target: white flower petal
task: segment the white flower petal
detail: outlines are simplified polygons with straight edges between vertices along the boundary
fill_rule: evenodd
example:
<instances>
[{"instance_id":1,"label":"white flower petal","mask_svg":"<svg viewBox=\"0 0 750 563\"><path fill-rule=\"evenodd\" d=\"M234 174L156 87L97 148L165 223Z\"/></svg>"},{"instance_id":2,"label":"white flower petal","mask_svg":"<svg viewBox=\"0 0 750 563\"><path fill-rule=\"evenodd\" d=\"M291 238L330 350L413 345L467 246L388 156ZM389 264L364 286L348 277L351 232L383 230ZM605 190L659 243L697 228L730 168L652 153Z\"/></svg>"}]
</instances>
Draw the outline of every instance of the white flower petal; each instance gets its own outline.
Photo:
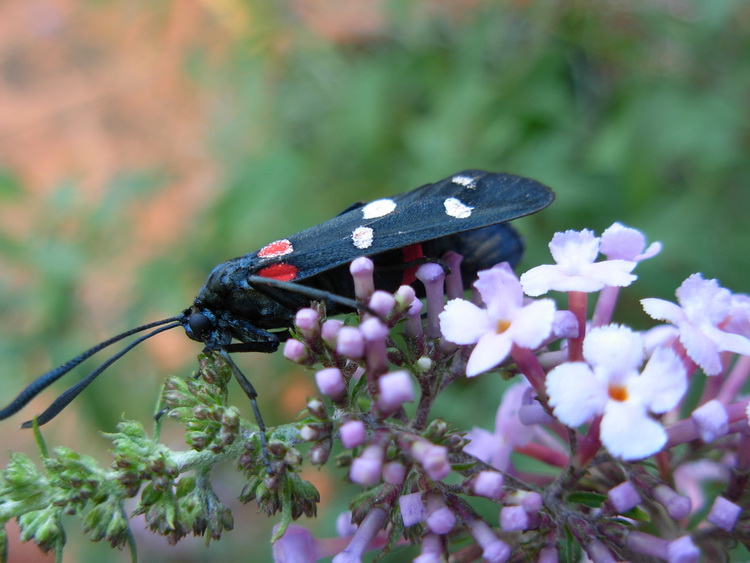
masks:
<instances>
[{"instance_id":1,"label":"white flower petal","mask_svg":"<svg viewBox=\"0 0 750 563\"><path fill-rule=\"evenodd\" d=\"M645 236L639 231L616 222L602 233L601 237L600 252L609 259L617 259L632 260L643 251L646 243Z\"/></svg>"},{"instance_id":2,"label":"white flower petal","mask_svg":"<svg viewBox=\"0 0 750 563\"><path fill-rule=\"evenodd\" d=\"M740 335L726 332L717 328L711 327L704 329L704 334L716 343L721 351L730 351L739 354L746 355L750 355L750 339Z\"/></svg>"},{"instance_id":3,"label":"white flower petal","mask_svg":"<svg viewBox=\"0 0 750 563\"><path fill-rule=\"evenodd\" d=\"M678 301L688 317L694 322L707 321L715 325L724 320L731 311L732 300L730 291L721 287L716 279L704 280L699 272L688 277L676 291Z\"/></svg>"},{"instance_id":4,"label":"white flower petal","mask_svg":"<svg viewBox=\"0 0 750 563\"><path fill-rule=\"evenodd\" d=\"M508 335L504 333L500 334L493 332L487 332L478 339L477 345L472 352L467 364L466 373L469 378L489 370L501 363L507 356L510 351L512 343Z\"/></svg>"},{"instance_id":5,"label":"white flower petal","mask_svg":"<svg viewBox=\"0 0 750 563\"><path fill-rule=\"evenodd\" d=\"M662 247L660 242L653 243L644 251L646 244L646 239L642 232L616 222L610 227L604 231L601 237L600 252L610 259L622 259L637 262L653 257L661 251Z\"/></svg>"},{"instance_id":6,"label":"white flower petal","mask_svg":"<svg viewBox=\"0 0 750 563\"><path fill-rule=\"evenodd\" d=\"M600 282L604 285L609 286L623 287L629 285L638 278L630 272L634 269L637 264L636 262L614 259L616 260L608 260L591 264L583 274L586 278Z\"/></svg>"},{"instance_id":7,"label":"white flower petal","mask_svg":"<svg viewBox=\"0 0 750 563\"><path fill-rule=\"evenodd\" d=\"M625 460L635 460L644 458L654 454L661 450L667 442L667 435L663 427L657 422L650 418L642 406L628 402L609 401L602 419L600 430L600 437L603 444L612 454Z\"/></svg>"},{"instance_id":8,"label":"white flower petal","mask_svg":"<svg viewBox=\"0 0 750 563\"><path fill-rule=\"evenodd\" d=\"M641 261L652 257L660 253L662 249L662 243L657 241L653 243L643 252L634 258L635 261Z\"/></svg>"},{"instance_id":9,"label":"white flower petal","mask_svg":"<svg viewBox=\"0 0 750 563\"><path fill-rule=\"evenodd\" d=\"M599 280L587 275L565 275L561 273L554 279L550 281L551 289L563 292L576 291L590 293L600 290L607 285Z\"/></svg>"},{"instance_id":10,"label":"white flower petal","mask_svg":"<svg viewBox=\"0 0 750 563\"><path fill-rule=\"evenodd\" d=\"M662 299L654 298L646 298L641 300L642 307L648 315L655 319L668 322L673 324L679 326L687 321L687 317L681 307L674 303Z\"/></svg>"},{"instance_id":11,"label":"white flower petal","mask_svg":"<svg viewBox=\"0 0 750 563\"><path fill-rule=\"evenodd\" d=\"M516 312L511 322L511 326L508 331L513 342L520 347L531 349L536 349L550 335L556 309L554 300L548 299L542 299L531 303Z\"/></svg>"},{"instance_id":12,"label":"white flower petal","mask_svg":"<svg viewBox=\"0 0 750 563\"><path fill-rule=\"evenodd\" d=\"M675 407L687 391L687 379L684 364L677 354L670 348L657 348L646 365L641 376L631 381L628 386L629 394L636 395L653 413L663 413Z\"/></svg>"},{"instance_id":13,"label":"white flower petal","mask_svg":"<svg viewBox=\"0 0 750 563\"><path fill-rule=\"evenodd\" d=\"M441 331L445 339L456 344L464 345L476 343L483 334L495 329L486 311L463 299L454 299L447 303L443 312L439 315Z\"/></svg>"},{"instance_id":14,"label":"white flower petal","mask_svg":"<svg viewBox=\"0 0 750 563\"><path fill-rule=\"evenodd\" d=\"M674 341L678 339L679 335L679 331L675 326L663 324L665 325L658 325L642 333L646 355L646 356L650 356L657 347L661 346L668 347L672 345Z\"/></svg>"},{"instance_id":15,"label":"white flower petal","mask_svg":"<svg viewBox=\"0 0 750 563\"><path fill-rule=\"evenodd\" d=\"M488 270L479 272L477 281L473 284L480 294L483 301L486 305L490 315L493 319L510 317L509 312L521 307L523 303L523 292L518 278L506 261Z\"/></svg>"},{"instance_id":16,"label":"white flower petal","mask_svg":"<svg viewBox=\"0 0 750 563\"><path fill-rule=\"evenodd\" d=\"M732 305L729 320L722 325L725 331L732 333L741 335L750 338L750 296L743 294L732 294Z\"/></svg>"},{"instance_id":17,"label":"white flower petal","mask_svg":"<svg viewBox=\"0 0 750 563\"><path fill-rule=\"evenodd\" d=\"M699 330L687 322L680 327L680 341L684 347L689 357L704 370L707 375L716 375L721 372L722 366L718 347L715 342Z\"/></svg>"},{"instance_id":18,"label":"white flower petal","mask_svg":"<svg viewBox=\"0 0 750 563\"><path fill-rule=\"evenodd\" d=\"M546 381L546 387L549 398L550 405L554 407L554 414L562 423L570 427L577 427L603 411L608 399L606 386L597 379L587 364L580 362L562 364L553 369L548 375Z\"/></svg>"},{"instance_id":19,"label":"white flower petal","mask_svg":"<svg viewBox=\"0 0 750 563\"><path fill-rule=\"evenodd\" d=\"M552 240L549 245L551 253L557 264L565 267L566 269L570 267L576 268L581 265L594 262L599 252L599 238L595 236L593 232L587 229L580 231L569 230L562 233L555 233Z\"/></svg>"},{"instance_id":20,"label":"white flower petal","mask_svg":"<svg viewBox=\"0 0 750 563\"><path fill-rule=\"evenodd\" d=\"M613 324L593 329L586 336L584 342L584 357L591 366L604 368L607 372L615 371L619 373L625 373L640 368L643 362L644 348L642 337L627 327Z\"/></svg>"},{"instance_id":21,"label":"white flower petal","mask_svg":"<svg viewBox=\"0 0 750 563\"><path fill-rule=\"evenodd\" d=\"M549 291L553 288L558 279L567 277L559 270L558 266L548 265L542 265L531 269L523 274L520 279L524 292L528 295L533 297L541 295Z\"/></svg>"}]
</instances>

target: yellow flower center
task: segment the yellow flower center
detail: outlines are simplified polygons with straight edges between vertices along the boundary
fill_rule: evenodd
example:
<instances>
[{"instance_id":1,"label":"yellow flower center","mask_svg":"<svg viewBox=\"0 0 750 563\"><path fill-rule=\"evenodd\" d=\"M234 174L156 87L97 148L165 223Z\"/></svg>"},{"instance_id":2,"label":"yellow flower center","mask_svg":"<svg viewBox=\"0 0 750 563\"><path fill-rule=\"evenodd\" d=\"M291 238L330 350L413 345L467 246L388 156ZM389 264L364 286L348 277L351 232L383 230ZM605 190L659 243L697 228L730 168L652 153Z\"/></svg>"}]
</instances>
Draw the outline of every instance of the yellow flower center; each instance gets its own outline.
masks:
<instances>
[{"instance_id":1,"label":"yellow flower center","mask_svg":"<svg viewBox=\"0 0 750 563\"><path fill-rule=\"evenodd\" d=\"M511 322L507 320L499 320L496 325L496 332L497 334L501 334L505 332L511 326Z\"/></svg>"},{"instance_id":2,"label":"yellow flower center","mask_svg":"<svg viewBox=\"0 0 750 563\"><path fill-rule=\"evenodd\" d=\"M625 387L621 386L609 385L608 391L609 397L613 400L622 402L628 399L628 393Z\"/></svg>"}]
</instances>

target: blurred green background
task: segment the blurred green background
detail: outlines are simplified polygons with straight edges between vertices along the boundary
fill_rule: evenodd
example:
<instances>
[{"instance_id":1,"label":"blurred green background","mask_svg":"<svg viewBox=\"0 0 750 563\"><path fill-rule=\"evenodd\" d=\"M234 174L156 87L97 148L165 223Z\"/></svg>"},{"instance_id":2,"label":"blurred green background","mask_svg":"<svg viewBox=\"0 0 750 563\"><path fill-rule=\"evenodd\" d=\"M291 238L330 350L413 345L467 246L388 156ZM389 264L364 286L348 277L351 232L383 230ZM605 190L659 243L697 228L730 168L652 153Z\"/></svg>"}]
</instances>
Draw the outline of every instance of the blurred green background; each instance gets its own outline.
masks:
<instances>
[{"instance_id":1,"label":"blurred green background","mask_svg":"<svg viewBox=\"0 0 750 563\"><path fill-rule=\"evenodd\" d=\"M550 260L546 244L555 231L588 227L600 232L616 220L637 228L666 246L661 256L639 266L640 281L623 293L617 318L647 327L637 299L650 295L671 299L682 280L697 270L735 291L748 291L750 231L747 227L750 132L750 5L740 0L584 1L377 1L293 0L271 3L248 0L136 1L36 0L0 6L0 343L2 395L9 401L31 379L110 335L187 307L213 265L331 217L352 203L402 192L468 167L510 172L538 179L555 189L558 201L543 213L517 222L529 245L522 269ZM168 373L190 374L200 347L176 332L151 341L113 367L46 431L50 444L74 447L110 463L99 430L110 431L122 415L149 423L160 385ZM313 390L310 375L277 356L249 355L238 360L262 390L262 408L271 423L292 420ZM208 549L188 540L174 551L144 535L138 538L143 560L246 560L247 548L265 549L273 522L235 505L238 529ZM486 406L485 426L491 427L497 401L490 378L460 388L441 404L441 414L460 424L477 424L477 403ZM44 408L65 386L59 383L3 427L3 450L33 451L31 435L15 430L21 421ZM313 472L325 499L315 532L332 536L334 517L347 500L332 496L342 475ZM82 541L72 519L70 561L126 560L128 556ZM217 477L225 503L236 497L241 485L228 473ZM179 429L173 429L173 447L180 447Z\"/></svg>"}]
</instances>

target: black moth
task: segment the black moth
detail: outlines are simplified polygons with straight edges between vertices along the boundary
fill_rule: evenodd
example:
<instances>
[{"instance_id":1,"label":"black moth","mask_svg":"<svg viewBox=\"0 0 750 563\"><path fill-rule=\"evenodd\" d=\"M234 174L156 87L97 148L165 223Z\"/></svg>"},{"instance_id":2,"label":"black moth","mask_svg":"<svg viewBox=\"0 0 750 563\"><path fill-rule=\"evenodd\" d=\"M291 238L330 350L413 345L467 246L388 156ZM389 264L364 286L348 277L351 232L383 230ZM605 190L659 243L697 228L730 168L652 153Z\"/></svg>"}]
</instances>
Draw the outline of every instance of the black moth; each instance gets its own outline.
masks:
<instances>
[{"instance_id":1,"label":"black moth","mask_svg":"<svg viewBox=\"0 0 750 563\"><path fill-rule=\"evenodd\" d=\"M505 260L514 265L522 258L523 246L520 236L505 222L542 210L554 200L551 189L535 181L513 175L466 170L439 181L387 199L355 204L331 220L269 244L258 251L225 262L214 268L191 307L176 316L137 327L98 344L70 361L37 378L0 412L0 420L16 413L45 388L100 350L136 333L154 329L135 340L61 395L36 421L41 425L52 419L104 370L142 341L169 329L182 326L190 338L204 344L206 350L217 352L226 360L251 402L261 430L265 429L257 407L255 390L228 354L236 351L273 352L288 336L296 311L309 304L311 299L326 301L330 313L358 309L347 264L359 256L369 256L375 263L376 288L394 292L402 283L413 283L414 266L427 260L438 260L449 249L463 255L462 274L467 287L480 271Z\"/></svg>"}]
</instances>

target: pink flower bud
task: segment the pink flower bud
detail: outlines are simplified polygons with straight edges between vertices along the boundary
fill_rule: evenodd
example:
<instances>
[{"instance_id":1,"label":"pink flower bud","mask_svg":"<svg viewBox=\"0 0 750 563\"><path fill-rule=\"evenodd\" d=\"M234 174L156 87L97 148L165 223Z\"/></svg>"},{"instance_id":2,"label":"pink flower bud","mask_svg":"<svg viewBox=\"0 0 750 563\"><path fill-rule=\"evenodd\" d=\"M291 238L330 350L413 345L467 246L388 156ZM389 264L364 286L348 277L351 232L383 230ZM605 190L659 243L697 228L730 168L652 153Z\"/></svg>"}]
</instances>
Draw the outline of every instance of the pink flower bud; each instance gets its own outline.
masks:
<instances>
[{"instance_id":1,"label":"pink flower bud","mask_svg":"<svg viewBox=\"0 0 750 563\"><path fill-rule=\"evenodd\" d=\"M374 265L371 259L364 257L360 257L351 262L350 268L350 272L353 278L356 298L362 302L366 302L370 297L374 290L374 278L373 280Z\"/></svg>"},{"instance_id":2,"label":"pink flower bud","mask_svg":"<svg viewBox=\"0 0 750 563\"><path fill-rule=\"evenodd\" d=\"M283 355L291 361L300 364L305 364L311 362L311 358L308 348L301 342L294 339L290 339L285 342L284 346Z\"/></svg>"},{"instance_id":3,"label":"pink flower bud","mask_svg":"<svg viewBox=\"0 0 750 563\"><path fill-rule=\"evenodd\" d=\"M340 400L346 396L347 389L341 371L337 368L326 368L316 372L315 377L317 385L321 392L336 401Z\"/></svg>"},{"instance_id":4,"label":"pink flower bud","mask_svg":"<svg viewBox=\"0 0 750 563\"><path fill-rule=\"evenodd\" d=\"M366 439L366 428L364 422L357 420L349 420L340 426L340 437L345 448L350 449L358 446L364 443Z\"/></svg>"},{"instance_id":5,"label":"pink flower bud","mask_svg":"<svg viewBox=\"0 0 750 563\"><path fill-rule=\"evenodd\" d=\"M383 413L388 414L395 412L403 403L413 401L414 399L414 390L411 375L406 371L397 371L382 376L378 379L379 395L377 402L377 406Z\"/></svg>"}]
</instances>

